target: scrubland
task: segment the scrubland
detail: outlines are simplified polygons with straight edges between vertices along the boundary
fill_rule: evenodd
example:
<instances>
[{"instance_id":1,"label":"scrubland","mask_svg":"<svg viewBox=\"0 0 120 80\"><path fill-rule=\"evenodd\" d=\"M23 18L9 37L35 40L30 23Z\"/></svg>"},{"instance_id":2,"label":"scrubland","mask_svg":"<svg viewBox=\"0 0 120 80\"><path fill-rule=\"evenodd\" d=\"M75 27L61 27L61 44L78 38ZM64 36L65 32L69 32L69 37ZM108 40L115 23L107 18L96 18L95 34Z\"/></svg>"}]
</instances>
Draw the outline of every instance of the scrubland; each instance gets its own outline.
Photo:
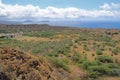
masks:
<instances>
[{"instance_id":1,"label":"scrubland","mask_svg":"<svg viewBox=\"0 0 120 80\"><path fill-rule=\"evenodd\" d=\"M14 38L12 39L0 38L0 62L1 60L0 69L0 74L5 71L4 76L9 76L5 80L13 79L20 80L72 80L120 80L120 30L118 29L99 29L79 28L51 26L44 24L42 25L0 25L0 33L16 33L21 31L23 32L23 36ZM22 66L19 67L16 65L12 65L12 64L16 64L16 61L20 63L17 64ZM11 70L7 70L11 67L7 67L11 64L12 66ZM30 78L30 75L33 75L34 73L34 77ZM27 59L25 61L21 58ZM48 74L43 71L47 70L45 71L49 73ZM22 56L21 55L23 56L19 58L18 56ZM6 65L5 69L1 69L5 67ZM51 67L52 71L50 69ZM51 74L51 76L48 75ZM3 76L0 76L2 78Z\"/></svg>"}]
</instances>

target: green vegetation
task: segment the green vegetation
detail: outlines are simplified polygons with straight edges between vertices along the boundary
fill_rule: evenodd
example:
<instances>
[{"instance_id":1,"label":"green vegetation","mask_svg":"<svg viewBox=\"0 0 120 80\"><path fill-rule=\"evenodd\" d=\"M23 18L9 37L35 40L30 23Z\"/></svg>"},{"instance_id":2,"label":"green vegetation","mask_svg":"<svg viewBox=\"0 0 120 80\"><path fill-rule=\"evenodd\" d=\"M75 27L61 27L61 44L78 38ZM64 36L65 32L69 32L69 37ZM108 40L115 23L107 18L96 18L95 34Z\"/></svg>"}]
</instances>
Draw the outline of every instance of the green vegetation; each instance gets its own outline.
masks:
<instances>
[{"instance_id":1,"label":"green vegetation","mask_svg":"<svg viewBox=\"0 0 120 80\"><path fill-rule=\"evenodd\" d=\"M97 59L98 60L103 63L112 63L113 62L112 57L106 56L98 56Z\"/></svg>"},{"instance_id":2,"label":"green vegetation","mask_svg":"<svg viewBox=\"0 0 120 80\"><path fill-rule=\"evenodd\" d=\"M89 49L87 45L85 44L84 46L84 50L87 51L89 51Z\"/></svg>"},{"instance_id":3,"label":"green vegetation","mask_svg":"<svg viewBox=\"0 0 120 80\"><path fill-rule=\"evenodd\" d=\"M110 76L114 77L119 77L120 75L120 58L119 60L120 52L120 40L119 38L120 34L120 30L108 29L81 29L62 27L51 27L47 25L40 25L42 26L34 25L31 26L25 25L20 27L20 26L16 28L16 26L9 26L12 28L10 28L0 29L0 33L12 32L10 33L16 32L23 31L24 35L20 38L24 38L22 40L20 39L5 39L1 38L0 41L0 47L10 47L24 52L28 52L34 55L41 56L41 55L49 59L50 62L52 62L52 64L58 68L68 72L73 75L74 74L74 76L79 76L86 77L86 80L89 80L88 78L92 78L90 80L94 80L96 77L96 80L100 77L104 77L105 76L109 77ZM80 74L80 75L77 73L82 73L82 69L84 74L85 71L86 73L86 75L84 76ZM110 31L111 32L109 33L113 35L107 35L105 33L106 31ZM77 71L73 71L74 73L72 73L73 68ZM81 80L85 80L83 79L81 78ZM44 40L41 40L39 39L43 39ZM80 79L78 77L76 78ZM32 40L27 40L30 39ZM34 40L37 39L38 39L38 40ZM81 71L78 70L80 69Z\"/></svg>"},{"instance_id":4,"label":"green vegetation","mask_svg":"<svg viewBox=\"0 0 120 80\"><path fill-rule=\"evenodd\" d=\"M90 72L90 77L93 78L98 78L96 77L106 75L111 76L115 76L120 75L117 71L116 73L116 70L120 70L119 66L117 64L113 63L112 59L109 57L99 56L96 61L90 62L88 60L84 61L83 60L82 67Z\"/></svg>"},{"instance_id":5,"label":"green vegetation","mask_svg":"<svg viewBox=\"0 0 120 80\"><path fill-rule=\"evenodd\" d=\"M112 53L114 53L116 55L120 53L120 47L116 47L118 48L113 49Z\"/></svg>"},{"instance_id":6,"label":"green vegetation","mask_svg":"<svg viewBox=\"0 0 120 80\"><path fill-rule=\"evenodd\" d=\"M102 50L97 50L96 53L98 55L102 55L103 54Z\"/></svg>"},{"instance_id":7,"label":"green vegetation","mask_svg":"<svg viewBox=\"0 0 120 80\"><path fill-rule=\"evenodd\" d=\"M79 64L81 68L82 67L84 69L88 70L89 72L90 77L92 78L96 78L100 76L106 76L104 75L111 76L115 76L120 75L120 73L115 70L120 70L119 64L118 66L115 62L114 64L114 62L112 58L113 57L105 56L97 56L95 61L92 61L92 62L85 58L81 55L79 53L75 52L74 56L72 58L74 62Z\"/></svg>"},{"instance_id":8,"label":"green vegetation","mask_svg":"<svg viewBox=\"0 0 120 80\"><path fill-rule=\"evenodd\" d=\"M94 38L95 41L101 41L108 42L112 39L110 37L102 35L96 35Z\"/></svg>"},{"instance_id":9,"label":"green vegetation","mask_svg":"<svg viewBox=\"0 0 120 80\"><path fill-rule=\"evenodd\" d=\"M7 33L7 31L5 30L0 30L0 33Z\"/></svg>"},{"instance_id":10,"label":"green vegetation","mask_svg":"<svg viewBox=\"0 0 120 80\"><path fill-rule=\"evenodd\" d=\"M120 75L117 71L116 73L116 70L120 70L119 66L113 62L112 58L108 56L99 56L97 57L95 62L90 62L88 61L84 63L86 64L82 64L89 72L90 70L90 77L95 78L96 78L101 75L105 75L112 76Z\"/></svg>"},{"instance_id":11,"label":"green vegetation","mask_svg":"<svg viewBox=\"0 0 120 80\"><path fill-rule=\"evenodd\" d=\"M59 42L55 41L51 42L25 42L27 41L23 42L25 41L22 42L17 40L11 39L0 39L1 43L0 42L1 45L0 46L4 46L8 47L19 48L24 51L31 50L31 52L37 54L41 54L46 55L48 52L48 54L51 53L55 53L55 51L58 55L58 53L66 55L69 53L69 49L72 44L71 40L67 39ZM51 52L48 51L51 50Z\"/></svg>"},{"instance_id":12,"label":"green vegetation","mask_svg":"<svg viewBox=\"0 0 120 80\"><path fill-rule=\"evenodd\" d=\"M42 31L40 32L34 33L30 33L24 34L24 36L37 37L52 37L57 34L56 33L55 31Z\"/></svg>"},{"instance_id":13,"label":"green vegetation","mask_svg":"<svg viewBox=\"0 0 120 80\"><path fill-rule=\"evenodd\" d=\"M51 58L49 59L51 59L53 64L58 68L62 68L67 71L70 72L72 71L70 69L67 65L68 61L65 59L60 59L53 57Z\"/></svg>"}]
</instances>

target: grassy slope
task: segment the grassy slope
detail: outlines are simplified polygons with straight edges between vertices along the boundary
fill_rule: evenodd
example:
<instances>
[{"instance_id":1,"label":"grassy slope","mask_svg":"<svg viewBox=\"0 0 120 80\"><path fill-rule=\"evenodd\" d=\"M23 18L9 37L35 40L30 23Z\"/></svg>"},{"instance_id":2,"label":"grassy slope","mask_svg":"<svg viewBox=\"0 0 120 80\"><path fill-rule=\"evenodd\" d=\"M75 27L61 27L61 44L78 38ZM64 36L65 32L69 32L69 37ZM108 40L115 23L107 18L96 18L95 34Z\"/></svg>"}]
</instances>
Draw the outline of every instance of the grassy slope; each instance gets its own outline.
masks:
<instances>
[{"instance_id":1,"label":"grassy slope","mask_svg":"<svg viewBox=\"0 0 120 80\"><path fill-rule=\"evenodd\" d=\"M82 80L88 78L86 79L91 78L91 79L96 78L98 79L100 77L101 80L103 80L101 78L106 78L106 80L108 76L114 76L110 78L118 79L120 68L120 30L112 29L106 30L108 29L82 29L70 28L62 27L64 28L56 27L51 27L47 25L25 25L20 26L16 25L18 26L11 26L12 28L10 29L9 30L9 26L0 27L0 30L8 32L14 32L21 30L24 32L24 36L20 38L12 39L0 39L0 46L3 46L15 48L23 51L31 53L35 55L42 55L48 58L52 62L54 63L57 68L63 68L64 70L69 72L73 78L78 80L81 78ZM107 31L107 35L106 33Z\"/></svg>"}]
</instances>

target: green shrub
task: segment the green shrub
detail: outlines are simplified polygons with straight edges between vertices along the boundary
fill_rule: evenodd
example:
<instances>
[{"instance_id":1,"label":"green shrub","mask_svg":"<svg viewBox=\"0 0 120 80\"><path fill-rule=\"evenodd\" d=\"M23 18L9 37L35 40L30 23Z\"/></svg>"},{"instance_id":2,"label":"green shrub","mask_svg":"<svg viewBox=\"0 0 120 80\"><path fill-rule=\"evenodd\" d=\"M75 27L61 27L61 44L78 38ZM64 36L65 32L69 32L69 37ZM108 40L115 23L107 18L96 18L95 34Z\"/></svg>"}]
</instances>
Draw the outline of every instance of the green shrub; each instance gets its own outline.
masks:
<instances>
[{"instance_id":1,"label":"green shrub","mask_svg":"<svg viewBox=\"0 0 120 80\"><path fill-rule=\"evenodd\" d=\"M90 66L92 66L101 65L102 63L100 61L96 60L91 62L90 61Z\"/></svg>"},{"instance_id":2,"label":"green shrub","mask_svg":"<svg viewBox=\"0 0 120 80\"><path fill-rule=\"evenodd\" d=\"M95 72L90 72L90 77L92 78L96 78L101 74L99 72L93 71Z\"/></svg>"},{"instance_id":3,"label":"green shrub","mask_svg":"<svg viewBox=\"0 0 120 80\"><path fill-rule=\"evenodd\" d=\"M77 46L75 45L72 47L77 48Z\"/></svg>"},{"instance_id":4,"label":"green shrub","mask_svg":"<svg viewBox=\"0 0 120 80\"><path fill-rule=\"evenodd\" d=\"M61 54L68 55L69 51L68 49L64 48L61 49L57 51L59 52L57 53Z\"/></svg>"},{"instance_id":5,"label":"green shrub","mask_svg":"<svg viewBox=\"0 0 120 80\"><path fill-rule=\"evenodd\" d=\"M55 51L54 52L50 52L46 55L48 56L53 57L58 57L59 54Z\"/></svg>"},{"instance_id":6,"label":"green shrub","mask_svg":"<svg viewBox=\"0 0 120 80\"><path fill-rule=\"evenodd\" d=\"M101 41L108 42L112 39L110 37L101 35L98 35L94 37L95 42L96 41Z\"/></svg>"},{"instance_id":7,"label":"green shrub","mask_svg":"<svg viewBox=\"0 0 120 80\"><path fill-rule=\"evenodd\" d=\"M114 48L116 49L113 49L112 54L113 52L116 56L119 52L120 54L120 49L118 48Z\"/></svg>"},{"instance_id":8,"label":"green shrub","mask_svg":"<svg viewBox=\"0 0 120 80\"><path fill-rule=\"evenodd\" d=\"M55 32L51 31L47 31L43 32L39 35L42 37L51 37L55 35Z\"/></svg>"},{"instance_id":9,"label":"green shrub","mask_svg":"<svg viewBox=\"0 0 120 80\"><path fill-rule=\"evenodd\" d=\"M81 54L75 51L74 50L74 55L72 56L72 60L75 62L79 63L80 62L82 57Z\"/></svg>"},{"instance_id":10,"label":"green shrub","mask_svg":"<svg viewBox=\"0 0 120 80\"><path fill-rule=\"evenodd\" d=\"M25 33L24 36L39 37L52 37L57 33L53 31L40 31L42 32L29 33Z\"/></svg>"},{"instance_id":11,"label":"green shrub","mask_svg":"<svg viewBox=\"0 0 120 80\"><path fill-rule=\"evenodd\" d=\"M100 74L98 75L105 75L112 76L116 76L116 73L118 76L118 73L114 71L117 69L119 69L118 65L113 64L109 63L109 64L98 65L94 66L91 66L88 68L92 74L93 71L93 73L96 72ZM95 74L95 76L96 76L96 75Z\"/></svg>"},{"instance_id":12,"label":"green shrub","mask_svg":"<svg viewBox=\"0 0 120 80\"><path fill-rule=\"evenodd\" d=\"M84 60L81 65L81 66L83 69L87 69L88 71L88 69L91 64L88 60Z\"/></svg>"},{"instance_id":13,"label":"green shrub","mask_svg":"<svg viewBox=\"0 0 120 80\"><path fill-rule=\"evenodd\" d=\"M97 59L98 60L103 63L113 63L113 61L112 57L108 56L98 56Z\"/></svg>"},{"instance_id":14,"label":"green shrub","mask_svg":"<svg viewBox=\"0 0 120 80\"><path fill-rule=\"evenodd\" d=\"M89 51L89 49L87 45L87 44L88 43L84 44L84 50Z\"/></svg>"},{"instance_id":15,"label":"green shrub","mask_svg":"<svg viewBox=\"0 0 120 80\"><path fill-rule=\"evenodd\" d=\"M86 59L84 60L80 63L80 67L82 67L84 69L88 70L91 78L96 78L100 76L106 75L109 76L113 76L120 75L120 71L119 73L120 70L118 71L116 71L116 68L118 70L119 68L119 66L117 64L113 63L113 61L111 57L107 56L98 56L96 59L96 61L93 61L91 62Z\"/></svg>"},{"instance_id":16,"label":"green shrub","mask_svg":"<svg viewBox=\"0 0 120 80\"><path fill-rule=\"evenodd\" d=\"M73 46L73 43L71 39L66 39L66 41L68 45L69 46Z\"/></svg>"},{"instance_id":17,"label":"green shrub","mask_svg":"<svg viewBox=\"0 0 120 80\"><path fill-rule=\"evenodd\" d=\"M5 30L0 30L0 33L9 33Z\"/></svg>"},{"instance_id":18,"label":"green shrub","mask_svg":"<svg viewBox=\"0 0 120 80\"><path fill-rule=\"evenodd\" d=\"M102 55L103 54L102 50L97 50L96 53L98 55Z\"/></svg>"},{"instance_id":19,"label":"green shrub","mask_svg":"<svg viewBox=\"0 0 120 80\"><path fill-rule=\"evenodd\" d=\"M58 68L62 68L67 71L70 72L70 69L67 65L65 60L60 59L52 57L52 61L54 65Z\"/></svg>"}]
</instances>

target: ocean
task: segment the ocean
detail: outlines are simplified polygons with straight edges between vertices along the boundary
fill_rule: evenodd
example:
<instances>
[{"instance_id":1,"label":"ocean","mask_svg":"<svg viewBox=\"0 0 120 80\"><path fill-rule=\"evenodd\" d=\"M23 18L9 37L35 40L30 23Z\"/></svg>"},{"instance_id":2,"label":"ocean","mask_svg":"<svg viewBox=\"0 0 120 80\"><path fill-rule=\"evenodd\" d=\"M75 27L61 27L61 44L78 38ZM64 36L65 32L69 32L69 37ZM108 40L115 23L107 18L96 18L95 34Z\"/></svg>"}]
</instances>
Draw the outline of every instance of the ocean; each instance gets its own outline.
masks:
<instances>
[{"instance_id":1,"label":"ocean","mask_svg":"<svg viewBox=\"0 0 120 80\"><path fill-rule=\"evenodd\" d=\"M120 29L120 21L41 21L43 22L39 22L39 24L47 24L55 26L66 26L71 27L84 28L115 28Z\"/></svg>"}]
</instances>

